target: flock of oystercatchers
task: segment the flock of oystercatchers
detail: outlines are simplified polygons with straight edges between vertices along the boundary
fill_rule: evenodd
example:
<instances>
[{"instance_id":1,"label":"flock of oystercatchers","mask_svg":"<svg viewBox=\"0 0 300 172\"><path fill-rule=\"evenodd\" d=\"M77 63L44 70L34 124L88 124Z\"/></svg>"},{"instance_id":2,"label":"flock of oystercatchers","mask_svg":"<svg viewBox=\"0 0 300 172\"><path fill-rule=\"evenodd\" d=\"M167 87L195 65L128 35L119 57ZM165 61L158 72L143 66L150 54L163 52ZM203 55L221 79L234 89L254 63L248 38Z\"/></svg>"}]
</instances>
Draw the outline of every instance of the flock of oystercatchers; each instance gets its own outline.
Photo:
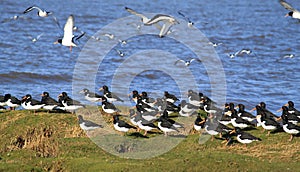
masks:
<instances>
[{"instance_id":1,"label":"flock of oystercatchers","mask_svg":"<svg viewBox=\"0 0 300 172\"><path fill-rule=\"evenodd\" d=\"M245 106L241 103L235 108L233 103L225 104L224 109L218 108L211 99L201 93L197 93L191 90L188 91L188 101L182 100L179 104L175 104L179 99L166 91L162 97L154 99L149 97L146 92L139 93L135 89L130 95L135 104L135 109L129 109L130 120L130 124L124 120L120 119L120 111L112 102L123 100L108 90L108 86L104 86L99 90L103 91L103 95L99 95L91 92L87 89L83 89L81 92L88 101L95 102L101 101L103 113L112 115L114 127L117 131L123 132L127 132L131 129L144 130L144 137L150 130L160 130L167 136L169 132L179 132L185 126L172 119L171 116L190 117L194 115L197 116L194 123L194 129L198 131L203 130L210 135L214 136L219 134L227 141L226 144L230 143L232 134L235 133L238 141L244 144L250 143L254 141L260 141L262 140L246 132L245 129L254 128L259 126L268 131L268 136L272 132L283 131L291 135L290 142L296 134L297 136L300 132L300 126L297 125L300 121L300 112L296 110L292 101L289 101L288 104L281 107L282 115L279 117L267 110L264 102L259 103L255 108L256 112L256 116L245 110ZM12 110L20 106L26 109L35 111L41 109L45 109L49 111L67 111L74 112L80 108L85 108L85 105L69 97L67 93L63 92L58 96L58 100L51 98L48 92L43 92L41 101L35 100L29 93L20 100L9 94L0 97L0 108L4 110L6 105ZM160 14L156 15L152 18L148 18L142 14L135 11L125 6L125 10L141 18L142 25L155 25L160 29L159 38L171 33L170 27L178 22L174 17L167 15ZM64 27L64 36L55 42L70 47L71 52L72 47L76 47L75 41L84 36L85 32L78 36L74 36L73 31L77 29L74 25L74 18L71 14L68 18ZM43 10L36 6L31 6L23 12L25 14L34 10L38 10L38 17L47 17L51 15L59 27L61 27L53 13ZM80 127L85 130L91 130L103 127L91 121L83 119L81 115L78 116ZM279 0L280 4L290 12L286 15L296 19L300 19L300 12L294 8L284 0ZM228 54L231 58L244 53L249 55L253 51L246 49L233 54ZM193 27L193 22L179 11L178 14L185 18L189 27ZM176 60L175 65L179 62L184 62L186 66L198 59L192 59L189 61ZM9 20L16 20L21 16L14 16ZM157 26L157 22L163 22L163 26ZM214 47L220 45L216 43L211 43ZM121 41L120 44L126 44L126 41ZM122 52L118 52L121 57ZM31 41L37 41L37 38ZM112 37L114 35L106 35Z\"/></svg>"},{"instance_id":2,"label":"flock of oystercatchers","mask_svg":"<svg viewBox=\"0 0 300 172\"><path fill-rule=\"evenodd\" d=\"M136 90L132 91L129 95L131 101L135 103L135 106L129 110L128 115L121 114L121 111L114 104L115 101L123 102L123 100L109 90L108 86L105 85L98 90L104 93L101 95L91 92L85 88L79 92L84 95L85 99L91 102L101 102L102 115L109 115L113 118L113 122L115 130L126 133L133 129L145 131L143 135L147 138L147 132L161 130L166 137L170 132L177 132L179 133L187 127L171 118L177 117L180 118L192 118L196 116L193 127L197 131L203 131L212 136L212 140L215 135L219 135L228 145L232 140L232 136L235 134L238 141L244 144L250 143L254 141L260 141L262 140L246 132L245 129L250 130L260 126L267 131L268 136L272 133L281 132L283 131L291 135L290 142L294 137L300 133L300 126L298 126L300 119L300 112L294 107L294 103L290 101L285 105L281 107L278 111L282 111L282 115L278 116L266 109L266 103L261 102L249 112L245 110L244 104L239 104L235 107L234 103L226 103L223 108L218 107L216 103L202 93L198 93L192 90L187 91L188 100L182 100L177 104L179 100L176 96L165 91L163 96L158 98L152 98L148 96L147 92L140 93ZM58 100L51 98L48 92L43 92L41 101L33 99L30 94L24 95L20 101L15 97L8 94L0 97L0 105L4 110L4 106L8 106L12 110L21 105L25 109L34 111L42 109L49 111L66 111L74 113L78 108L86 108L86 106L78 101L71 99L65 91L58 95ZM84 130L93 130L104 126L85 119L84 120L82 115L78 115L79 123L80 127ZM129 116L130 119L127 123L125 119L119 119L124 116ZM256 115L251 114L252 110L256 110Z\"/></svg>"}]
</instances>

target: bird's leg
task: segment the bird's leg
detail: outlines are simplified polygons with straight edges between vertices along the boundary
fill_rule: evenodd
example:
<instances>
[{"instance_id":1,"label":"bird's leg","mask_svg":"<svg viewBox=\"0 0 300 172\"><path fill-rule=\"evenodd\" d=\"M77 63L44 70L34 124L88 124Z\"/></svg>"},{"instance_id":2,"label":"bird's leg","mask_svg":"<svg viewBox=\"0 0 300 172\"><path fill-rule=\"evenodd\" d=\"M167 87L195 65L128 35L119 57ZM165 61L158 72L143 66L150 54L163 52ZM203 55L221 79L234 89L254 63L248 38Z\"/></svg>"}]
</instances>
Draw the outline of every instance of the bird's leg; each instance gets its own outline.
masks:
<instances>
[{"instance_id":1,"label":"bird's leg","mask_svg":"<svg viewBox=\"0 0 300 172\"><path fill-rule=\"evenodd\" d=\"M144 136L148 135L147 134L147 130L145 130Z\"/></svg>"},{"instance_id":2,"label":"bird's leg","mask_svg":"<svg viewBox=\"0 0 300 172\"><path fill-rule=\"evenodd\" d=\"M290 141L294 140L293 139L293 135L291 133L291 136L289 140Z\"/></svg>"},{"instance_id":3,"label":"bird's leg","mask_svg":"<svg viewBox=\"0 0 300 172\"><path fill-rule=\"evenodd\" d=\"M263 127L262 133L266 132L265 131L265 129Z\"/></svg>"},{"instance_id":4,"label":"bird's leg","mask_svg":"<svg viewBox=\"0 0 300 172\"><path fill-rule=\"evenodd\" d=\"M72 46L70 46L70 52L72 52Z\"/></svg>"},{"instance_id":5,"label":"bird's leg","mask_svg":"<svg viewBox=\"0 0 300 172\"><path fill-rule=\"evenodd\" d=\"M215 140L214 139L214 136L211 136L211 141Z\"/></svg>"},{"instance_id":6,"label":"bird's leg","mask_svg":"<svg viewBox=\"0 0 300 172\"><path fill-rule=\"evenodd\" d=\"M267 137L268 136L269 136L271 131L268 131Z\"/></svg>"}]
</instances>

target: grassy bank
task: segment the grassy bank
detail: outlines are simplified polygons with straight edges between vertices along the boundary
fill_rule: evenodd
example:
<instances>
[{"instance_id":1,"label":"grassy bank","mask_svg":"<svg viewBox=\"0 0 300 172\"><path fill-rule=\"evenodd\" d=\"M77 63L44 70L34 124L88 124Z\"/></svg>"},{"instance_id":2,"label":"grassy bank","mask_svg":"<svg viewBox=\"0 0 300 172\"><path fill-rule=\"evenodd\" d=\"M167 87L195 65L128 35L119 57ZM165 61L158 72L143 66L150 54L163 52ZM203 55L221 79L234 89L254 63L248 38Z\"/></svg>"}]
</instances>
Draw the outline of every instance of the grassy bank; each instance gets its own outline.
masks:
<instances>
[{"instance_id":1,"label":"grassy bank","mask_svg":"<svg viewBox=\"0 0 300 172\"><path fill-rule=\"evenodd\" d=\"M256 136L261 138L263 142L256 142L246 146L234 142L229 146L221 145L222 140L216 139L213 141L209 140L203 144L199 144L199 133L191 134L170 151L154 158L140 160L124 158L110 154L100 148L87 137L85 132L79 127L76 116L71 114L39 112L35 114L31 112L22 110L13 112L8 111L4 112L0 112L0 131L1 137L0 148L0 171L82 171L86 170L91 171L296 171L300 169L300 141L298 136L291 142L288 141L289 137L286 133L281 132L272 134L268 136L260 129L248 131ZM124 136L131 137L137 140L150 139L156 135L152 133L148 138L137 137L132 135Z\"/></svg>"}]
</instances>

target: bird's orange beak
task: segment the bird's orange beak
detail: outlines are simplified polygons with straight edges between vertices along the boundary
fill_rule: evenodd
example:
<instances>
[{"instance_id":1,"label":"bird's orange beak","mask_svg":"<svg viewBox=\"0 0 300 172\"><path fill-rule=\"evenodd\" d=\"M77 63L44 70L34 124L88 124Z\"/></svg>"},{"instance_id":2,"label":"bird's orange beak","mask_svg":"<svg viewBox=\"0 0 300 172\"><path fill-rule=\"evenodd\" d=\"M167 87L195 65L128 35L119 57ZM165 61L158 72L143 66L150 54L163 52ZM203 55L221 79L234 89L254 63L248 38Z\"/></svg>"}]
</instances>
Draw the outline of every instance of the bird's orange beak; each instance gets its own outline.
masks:
<instances>
[{"instance_id":1,"label":"bird's orange beak","mask_svg":"<svg viewBox=\"0 0 300 172\"><path fill-rule=\"evenodd\" d=\"M254 107L254 108L249 111L251 112L253 111L256 110L256 107Z\"/></svg>"}]
</instances>

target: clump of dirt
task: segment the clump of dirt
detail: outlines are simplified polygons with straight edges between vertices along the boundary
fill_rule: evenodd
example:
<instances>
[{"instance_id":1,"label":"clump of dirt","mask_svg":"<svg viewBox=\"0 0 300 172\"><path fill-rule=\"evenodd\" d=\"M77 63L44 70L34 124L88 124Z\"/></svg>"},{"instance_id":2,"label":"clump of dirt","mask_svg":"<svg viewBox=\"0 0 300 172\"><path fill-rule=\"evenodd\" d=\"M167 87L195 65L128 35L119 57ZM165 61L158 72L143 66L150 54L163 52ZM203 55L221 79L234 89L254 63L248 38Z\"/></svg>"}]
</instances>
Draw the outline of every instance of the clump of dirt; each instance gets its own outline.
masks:
<instances>
[{"instance_id":1,"label":"clump of dirt","mask_svg":"<svg viewBox=\"0 0 300 172\"><path fill-rule=\"evenodd\" d=\"M59 150L58 141L53 136L55 133L53 128L49 126L45 126L38 129L37 128L33 128L27 129L26 133L24 135L20 135L12 139L10 144L8 147L9 151L13 150L22 149L30 149L35 151L36 152L36 156L41 157L56 157L58 154Z\"/></svg>"}]
</instances>

